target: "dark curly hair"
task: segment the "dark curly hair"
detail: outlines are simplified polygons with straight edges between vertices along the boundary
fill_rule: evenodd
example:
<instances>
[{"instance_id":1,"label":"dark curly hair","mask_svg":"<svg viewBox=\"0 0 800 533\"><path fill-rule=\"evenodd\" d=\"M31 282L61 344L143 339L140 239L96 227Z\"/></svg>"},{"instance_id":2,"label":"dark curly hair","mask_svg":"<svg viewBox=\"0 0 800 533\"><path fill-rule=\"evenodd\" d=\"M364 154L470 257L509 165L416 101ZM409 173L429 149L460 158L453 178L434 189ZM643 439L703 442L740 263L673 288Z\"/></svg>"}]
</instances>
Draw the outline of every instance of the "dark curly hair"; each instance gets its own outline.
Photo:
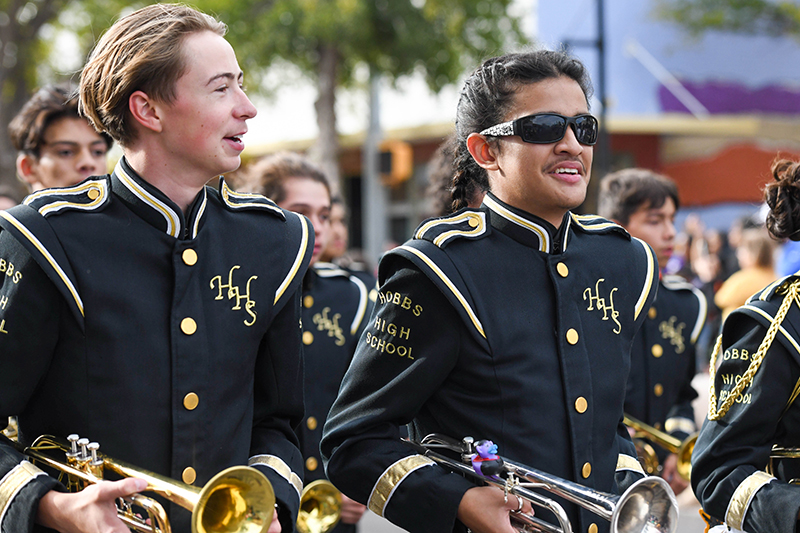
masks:
<instances>
[{"instance_id":1,"label":"dark curly hair","mask_svg":"<svg viewBox=\"0 0 800 533\"><path fill-rule=\"evenodd\" d=\"M488 59L466 79L458 102L456 118L456 143L452 189L453 211L466 207L476 191L484 192L490 190L487 172L477 164L469 153L466 144L467 137L472 133L481 131L503 121L515 95L520 86L563 76L573 79L579 84L588 102L592 89L588 73L581 62L564 51L537 50L532 52L516 53Z\"/></svg>"},{"instance_id":2,"label":"dark curly hair","mask_svg":"<svg viewBox=\"0 0 800 533\"><path fill-rule=\"evenodd\" d=\"M800 162L784 159L777 159L772 163L771 170L774 181L767 184L764 191L764 199L770 209L766 219L766 225L771 235L777 239L788 239L796 241L800 240Z\"/></svg>"},{"instance_id":3,"label":"dark curly hair","mask_svg":"<svg viewBox=\"0 0 800 533\"><path fill-rule=\"evenodd\" d=\"M680 206L678 191L675 182L665 176L644 168L628 168L607 175L600 181L600 186L598 214L606 218L618 221L624 225L629 223L631 216L642 207L658 209L663 206L667 199L672 199L676 211Z\"/></svg>"}]
</instances>

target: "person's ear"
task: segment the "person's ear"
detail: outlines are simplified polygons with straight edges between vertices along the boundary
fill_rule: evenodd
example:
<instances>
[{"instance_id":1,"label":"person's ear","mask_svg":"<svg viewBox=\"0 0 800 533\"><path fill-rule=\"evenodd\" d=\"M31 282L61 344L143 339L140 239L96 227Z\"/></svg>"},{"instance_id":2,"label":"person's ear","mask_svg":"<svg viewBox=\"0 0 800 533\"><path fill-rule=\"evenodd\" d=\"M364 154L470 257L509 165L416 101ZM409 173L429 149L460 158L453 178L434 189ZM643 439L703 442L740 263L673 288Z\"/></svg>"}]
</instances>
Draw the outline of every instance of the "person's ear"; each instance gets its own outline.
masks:
<instances>
[{"instance_id":1,"label":"person's ear","mask_svg":"<svg viewBox=\"0 0 800 533\"><path fill-rule=\"evenodd\" d=\"M478 165L488 171L498 169L498 164L496 154L496 149L484 136L477 133L471 133L467 139L467 148L471 155Z\"/></svg>"},{"instance_id":2,"label":"person's ear","mask_svg":"<svg viewBox=\"0 0 800 533\"><path fill-rule=\"evenodd\" d=\"M130 95L128 104L129 110L135 122L139 124L146 129L156 132L161 132L163 128L159 108L153 100L143 91L139 90Z\"/></svg>"},{"instance_id":3,"label":"person's ear","mask_svg":"<svg viewBox=\"0 0 800 533\"><path fill-rule=\"evenodd\" d=\"M36 171L37 160L32 154L20 153L17 158L16 163L16 168L18 176L25 182L32 185L39 181Z\"/></svg>"}]
</instances>

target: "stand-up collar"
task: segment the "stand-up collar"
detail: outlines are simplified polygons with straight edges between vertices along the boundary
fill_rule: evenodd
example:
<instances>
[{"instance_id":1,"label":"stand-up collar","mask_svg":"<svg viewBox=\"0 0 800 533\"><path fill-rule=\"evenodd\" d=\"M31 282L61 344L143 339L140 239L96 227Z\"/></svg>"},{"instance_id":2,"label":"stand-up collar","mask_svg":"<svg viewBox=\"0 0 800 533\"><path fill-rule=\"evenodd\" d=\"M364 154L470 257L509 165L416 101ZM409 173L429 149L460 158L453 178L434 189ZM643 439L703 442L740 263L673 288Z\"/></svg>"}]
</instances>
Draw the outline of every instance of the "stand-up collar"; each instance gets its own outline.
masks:
<instances>
[{"instance_id":1,"label":"stand-up collar","mask_svg":"<svg viewBox=\"0 0 800 533\"><path fill-rule=\"evenodd\" d=\"M484 198L483 206L489 210L491 226L520 243L546 253L559 253L566 249L567 238L572 220L570 212L565 213L561 226L558 230L550 223L541 218L505 203L489 192Z\"/></svg>"},{"instance_id":2,"label":"stand-up collar","mask_svg":"<svg viewBox=\"0 0 800 533\"><path fill-rule=\"evenodd\" d=\"M117 164L111 176L112 190L134 213L154 227L178 239L192 239L196 237L204 219L203 215L207 204L207 194L205 186L190 205L185 218L180 208L162 192L139 176L130 166L123 156Z\"/></svg>"}]
</instances>

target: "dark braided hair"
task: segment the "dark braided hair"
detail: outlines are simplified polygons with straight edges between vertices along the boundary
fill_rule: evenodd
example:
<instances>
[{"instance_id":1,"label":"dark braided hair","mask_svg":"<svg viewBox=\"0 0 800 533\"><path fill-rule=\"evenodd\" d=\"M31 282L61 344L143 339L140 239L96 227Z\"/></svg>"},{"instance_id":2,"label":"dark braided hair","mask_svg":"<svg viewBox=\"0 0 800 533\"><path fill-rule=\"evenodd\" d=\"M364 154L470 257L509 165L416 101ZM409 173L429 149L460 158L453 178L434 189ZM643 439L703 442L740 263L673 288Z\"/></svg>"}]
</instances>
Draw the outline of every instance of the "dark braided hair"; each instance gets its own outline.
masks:
<instances>
[{"instance_id":1,"label":"dark braided hair","mask_svg":"<svg viewBox=\"0 0 800 533\"><path fill-rule=\"evenodd\" d=\"M774 181L766 185L764 193L764 199L770 209L766 219L766 226L770 233L777 239L788 239L796 241L800 240L800 162L784 159L777 159L772 163L771 170Z\"/></svg>"},{"instance_id":2,"label":"dark braided hair","mask_svg":"<svg viewBox=\"0 0 800 533\"><path fill-rule=\"evenodd\" d=\"M579 84L588 101L592 91L588 73L581 62L562 51L539 50L531 52L516 53L488 59L466 79L459 99L456 120L456 145L452 186L453 211L466 207L475 193L489 191L488 174L474 160L467 149L466 142L468 136L504 121L514 95L520 86L562 76L569 77Z\"/></svg>"}]
</instances>

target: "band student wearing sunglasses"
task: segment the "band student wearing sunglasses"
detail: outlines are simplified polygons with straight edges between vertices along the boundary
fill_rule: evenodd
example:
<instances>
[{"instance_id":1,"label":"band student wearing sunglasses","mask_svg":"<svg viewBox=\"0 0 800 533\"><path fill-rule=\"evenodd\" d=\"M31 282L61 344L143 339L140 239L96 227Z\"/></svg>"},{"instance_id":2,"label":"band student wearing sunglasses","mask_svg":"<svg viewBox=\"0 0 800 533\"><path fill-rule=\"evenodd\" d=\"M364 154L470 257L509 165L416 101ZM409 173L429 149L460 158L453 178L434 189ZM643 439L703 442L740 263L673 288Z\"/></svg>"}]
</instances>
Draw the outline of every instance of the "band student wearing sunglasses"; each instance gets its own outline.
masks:
<instances>
[{"instance_id":1,"label":"band student wearing sunglasses","mask_svg":"<svg viewBox=\"0 0 800 533\"><path fill-rule=\"evenodd\" d=\"M631 342L655 296L658 264L650 248L617 225L599 217L571 213L585 198L598 126L588 109L590 83L584 65L562 52L540 51L490 58L467 79L457 108L454 207L463 208L475 190L488 191L479 209L468 208L423 223L410 241L386 254L379 265L379 299L326 424L321 446L330 481L373 511L411 532L471 531L511 533L510 512L530 510L530 504L491 486L481 486L436 465L399 438L398 428L406 423L414 441L434 432L457 438L492 439L506 458L603 492L619 492L644 475L622 419ZM562 502L576 532L609 531L609 522L573 504ZM553 522L548 511L536 508L536 517Z\"/></svg>"}]
</instances>

